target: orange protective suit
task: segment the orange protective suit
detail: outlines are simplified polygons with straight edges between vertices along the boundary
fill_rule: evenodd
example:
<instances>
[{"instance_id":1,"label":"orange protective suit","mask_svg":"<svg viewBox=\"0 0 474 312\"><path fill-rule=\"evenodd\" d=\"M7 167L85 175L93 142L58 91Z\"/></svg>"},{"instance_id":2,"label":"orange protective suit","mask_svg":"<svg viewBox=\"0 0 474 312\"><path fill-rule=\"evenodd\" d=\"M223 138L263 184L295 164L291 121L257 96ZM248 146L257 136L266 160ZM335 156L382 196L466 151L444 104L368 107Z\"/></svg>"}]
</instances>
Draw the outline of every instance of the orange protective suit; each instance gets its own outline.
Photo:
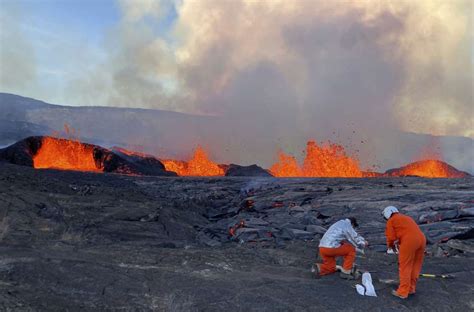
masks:
<instances>
[{"instance_id":1,"label":"orange protective suit","mask_svg":"<svg viewBox=\"0 0 474 312\"><path fill-rule=\"evenodd\" d=\"M414 220L408 216L398 213L394 213L387 222L386 227L386 235L388 248L393 248L396 240L398 240L399 248L399 272L400 284L397 293L405 298L410 294L415 293L416 289L416 285L421 269L424 257L424 253L426 245L426 238Z\"/></svg>"},{"instance_id":2,"label":"orange protective suit","mask_svg":"<svg viewBox=\"0 0 474 312\"><path fill-rule=\"evenodd\" d=\"M350 244L351 243L343 242L339 248L333 248L319 247L320 254L323 262L320 266L320 275L327 275L336 272L336 257L340 257L342 256L344 260L343 265L344 270L351 270L356 257L356 252L355 247Z\"/></svg>"}]
</instances>

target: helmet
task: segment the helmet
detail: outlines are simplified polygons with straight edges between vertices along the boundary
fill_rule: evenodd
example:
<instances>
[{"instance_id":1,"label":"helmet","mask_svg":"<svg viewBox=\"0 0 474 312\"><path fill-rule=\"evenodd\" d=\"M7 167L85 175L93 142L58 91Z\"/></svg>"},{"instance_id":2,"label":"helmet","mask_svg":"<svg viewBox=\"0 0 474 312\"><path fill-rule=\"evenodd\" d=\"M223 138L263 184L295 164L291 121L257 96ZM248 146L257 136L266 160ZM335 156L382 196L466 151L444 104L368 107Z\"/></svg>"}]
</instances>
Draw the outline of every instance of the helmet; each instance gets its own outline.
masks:
<instances>
[{"instance_id":1,"label":"helmet","mask_svg":"<svg viewBox=\"0 0 474 312\"><path fill-rule=\"evenodd\" d=\"M382 214L387 221L391 216L394 213L398 213L399 211L396 207L392 206L388 206L383 210Z\"/></svg>"}]
</instances>

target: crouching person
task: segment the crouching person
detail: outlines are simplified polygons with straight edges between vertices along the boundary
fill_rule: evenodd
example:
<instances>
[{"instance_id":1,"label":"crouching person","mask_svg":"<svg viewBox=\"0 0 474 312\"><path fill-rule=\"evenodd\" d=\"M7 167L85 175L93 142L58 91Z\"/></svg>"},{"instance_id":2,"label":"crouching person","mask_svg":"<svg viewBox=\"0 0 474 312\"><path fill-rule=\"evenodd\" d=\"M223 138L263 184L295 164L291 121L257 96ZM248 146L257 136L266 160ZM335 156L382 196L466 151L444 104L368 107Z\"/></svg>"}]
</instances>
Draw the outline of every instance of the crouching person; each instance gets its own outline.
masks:
<instances>
[{"instance_id":1,"label":"crouching person","mask_svg":"<svg viewBox=\"0 0 474 312\"><path fill-rule=\"evenodd\" d=\"M339 269L341 272L341 277L350 279L355 278L355 272L356 272L354 264L356 255L356 247L360 247L363 248L368 245L366 240L353 229L359 226L355 218L348 218L339 221L330 226L322 238L319 245L319 253L322 259L323 263L316 263L313 270L317 277L334 273ZM336 257L343 257L343 263L342 268L338 266L336 268Z\"/></svg>"}]
</instances>

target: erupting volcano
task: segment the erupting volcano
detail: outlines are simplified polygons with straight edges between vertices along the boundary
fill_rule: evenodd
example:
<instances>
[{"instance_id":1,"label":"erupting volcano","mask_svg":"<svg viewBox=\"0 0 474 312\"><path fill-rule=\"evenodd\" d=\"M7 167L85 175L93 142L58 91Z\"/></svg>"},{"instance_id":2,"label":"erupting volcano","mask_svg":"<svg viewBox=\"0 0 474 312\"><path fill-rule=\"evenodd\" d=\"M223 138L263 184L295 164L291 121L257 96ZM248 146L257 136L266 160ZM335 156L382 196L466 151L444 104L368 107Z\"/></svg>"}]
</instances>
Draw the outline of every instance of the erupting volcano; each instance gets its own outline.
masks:
<instances>
[{"instance_id":1,"label":"erupting volcano","mask_svg":"<svg viewBox=\"0 0 474 312\"><path fill-rule=\"evenodd\" d=\"M421 160L407 165L400 168L392 169L387 171L385 175L392 176L416 176L430 178L461 178L469 176L469 174L465 172L460 171L446 163L439 160Z\"/></svg>"},{"instance_id":2,"label":"erupting volcano","mask_svg":"<svg viewBox=\"0 0 474 312\"><path fill-rule=\"evenodd\" d=\"M411 163L402 167L388 170L384 173L369 171L361 171L357 160L347 155L343 147L339 145L330 143L319 145L312 140L307 143L306 155L302 165L298 164L296 158L279 151L279 159L268 171L256 165L248 166L242 166L234 164L218 164L209 159L208 155L202 147L198 146L189 161L175 160L160 160L154 156L117 147L110 150L93 144L83 143L76 139L69 139L37 136L24 139L4 149L0 149L0 161L5 160L14 164L29 166L39 169L53 169L100 172L110 172L129 175L182 176L261 176L288 177L326 177L359 178L394 177L415 176L429 178L459 178L470 177L469 173L461 171L440 160L427 159Z\"/></svg>"},{"instance_id":3,"label":"erupting volcano","mask_svg":"<svg viewBox=\"0 0 474 312\"><path fill-rule=\"evenodd\" d=\"M299 166L295 158L280 152L279 157L279 161L271 166L270 171L275 177L362 177L363 175L356 160L346 155L344 148L339 145L330 143L319 146L314 140L307 143L306 155L302 167Z\"/></svg>"},{"instance_id":4,"label":"erupting volcano","mask_svg":"<svg viewBox=\"0 0 474 312\"><path fill-rule=\"evenodd\" d=\"M193 156L188 162L176 160L161 160L165 167L167 171L171 171L176 172L180 176L223 176L225 172L218 164L211 161L208 156L205 150L199 145L194 152Z\"/></svg>"},{"instance_id":5,"label":"erupting volcano","mask_svg":"<svg viewBox=\"0 0 474 312\"><path fill-rule=\"evenodd\" d=\"M44 137L41 142L41 146L37 152L33 157L33 167L38 169L43 168L49 168L65 170L88 171L100 172L104 170L97 166L94 156L94 150L92 146L86 145L76 140L69 140L50 137Z\"/></svg>"}]
</instances>

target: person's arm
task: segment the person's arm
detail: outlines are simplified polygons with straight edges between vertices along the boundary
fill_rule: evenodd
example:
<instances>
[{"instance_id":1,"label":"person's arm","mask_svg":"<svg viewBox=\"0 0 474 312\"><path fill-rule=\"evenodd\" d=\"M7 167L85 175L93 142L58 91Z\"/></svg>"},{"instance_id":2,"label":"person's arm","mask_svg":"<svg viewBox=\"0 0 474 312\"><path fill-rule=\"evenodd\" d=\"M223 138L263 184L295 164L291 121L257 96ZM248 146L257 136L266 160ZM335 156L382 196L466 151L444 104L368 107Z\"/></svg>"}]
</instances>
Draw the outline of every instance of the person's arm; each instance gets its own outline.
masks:
<instances>
[{"instance_id":1,"label":"person's arm","mask_svg":"<svg viewBox=\"0 0 474 312\"><path fill-rule=\"evenodd\" d=\"M365 247L367 244L366 240L360 235L356 232L352 226L348 226L346 233L346 237L348 240L348 241L357 246Z\"/></svg>"},{"instance_id":2,"label":"person's arm","mask_svg":"<svg viewBox=\"0 0 474 312\"><path fill-rule=\"evenodd\" d=\"M397 240L396 233L393 226L392 221L392 219L389 219L386 224L386 228L385 232L386 236L387 244L388 249L394 249L395 247L395 241Z\"/></svg>"}]
</instances>

